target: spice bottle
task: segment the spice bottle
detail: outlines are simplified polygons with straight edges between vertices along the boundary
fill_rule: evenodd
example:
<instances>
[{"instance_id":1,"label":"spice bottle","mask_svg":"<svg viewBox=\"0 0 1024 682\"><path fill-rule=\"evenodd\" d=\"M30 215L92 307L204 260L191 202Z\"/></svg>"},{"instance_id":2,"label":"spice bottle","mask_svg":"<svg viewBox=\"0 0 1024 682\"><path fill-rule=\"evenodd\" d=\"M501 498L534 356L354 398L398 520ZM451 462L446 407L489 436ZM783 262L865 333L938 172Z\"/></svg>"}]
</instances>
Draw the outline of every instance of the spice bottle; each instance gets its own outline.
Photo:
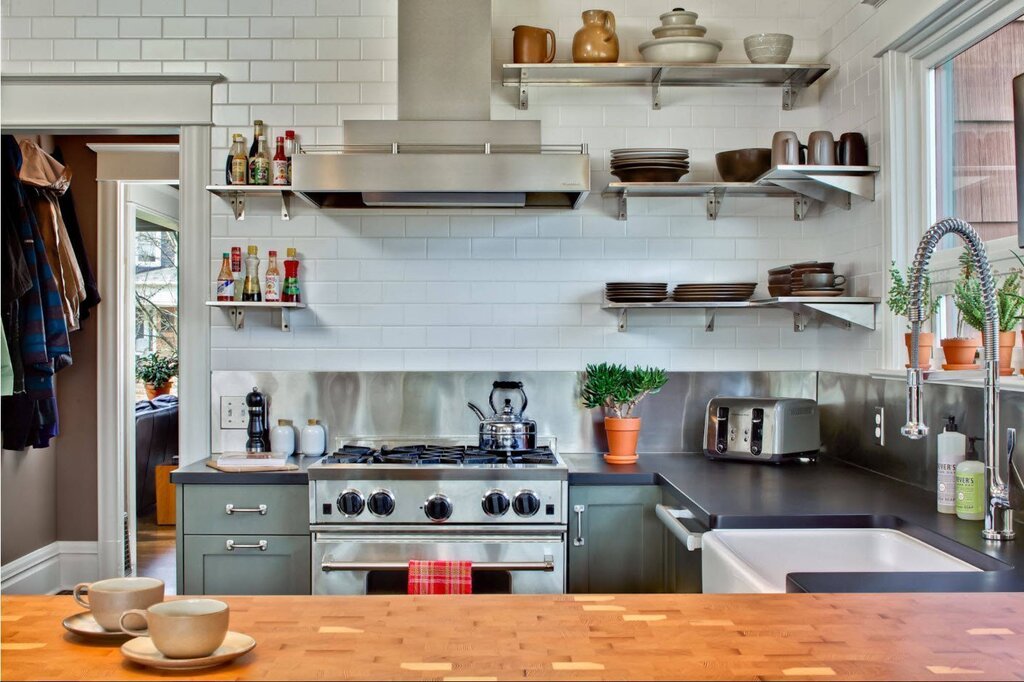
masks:
<instances>
[{"instance_id":1,"label":"spice bottle","mask_svg":"<svg viewBox=\"0 0 1024 682\"><path fill-rule=\"evenodd\" d=\"M225 252L223 255L222 265L217 279L216 290L217 292L216 301L234 301L234 276L231 270L231 258L230 254Z\"/></svg>"},{"instance_id":2,"label":"spice bottle","mask_svg":"<svg viewBox=\"0 0 1024 682\"><path fill-rule=\"evenodd\" d=\"M233 292L234 300L238 301L242 300L242 296L243 282L241 278L242 260L241 248L237 246L231 247L231 270L234 283L233 286Z\"/></svg>"},{"instance_id":3,"label":"spice bottle","mask_svg":"<svg viewBox=\"0 0 1024 682\"><path fill-rule=\"evenodd\" d=\"M284 153L287 160L287 173L288 185L292 184L292 162L295 151L296 143L295 134L295 130L285 130L285 138Z\"/></svg>"},{"instance_id":4,"label":"spice bottle","mask_svg":"<svg viewBox=\"0 0 1024 682\"><path fill-rule=\"evenodd\" d=\"M255 158L258 147L258 142L260 137L265 135L264 124L262 120L256 119L253 123L254 127L252 141L247 156L247 162L249 163L248 174L248 180L249 184L254 184L252 178L251 159Z\"/></svg>"},{"instance_id":5,"label":"spice bottle","mask_svg":"<svg viewBox=\"0 0 1024 682\"><path fill-rule=\"evenodd\" d=\"M248 158L246 152L244 142L244 136L240 134L234 134L232 137L233 142L228 156L227 171L227 183L233 185L244 185L247 181Z\"/></svg>"},{"instance_id":6,"label":"spice bottle","mask_svg":"<svg viewBox=\"0 0 1024 682\"><path fill-rule=\"evenodd\" d=\"M288 185L288 162L284 150L284 137L278 135L275 142L275 153L272 160L271 167L272 185Z\"/></svg>"},{"instance_id":7,"label":"spice bottle","mask_svg":"<svg viewBox=\"0 0 1024 682\"><path fill-rule=\"evenodd\" d=\"M285 276L281 300L285 302L301 302L301 296L298 278L298 271L300 263L296 256L296 249L290 246L287 250L287 257L284 262Z\"/></svg>"},{"instance_id":8,"label":"spice bottle","mask_svg":"<svg viewBox=\"0 0 1024 682\"><path fill-rule=\"evenodd\" d=\"M259 259L257 253L257 247L251 244L248 248L248 254L246 258L246 272L243 289L242 301L262 301L262 296L259 281Z\"/></svg>"},{"instance_id":9,"label":"spice bottle","mask_svg":"<svg viewBox=\"0 0 1024 682\"><path fill-rule=\"evenodd\" d=\"M268 252L268 263L265 280L265 285L264 300L268 302L277 302L281 300L281 289L282 281L277 261L277 251L272 250Z\"/></svg>"},{"instance_id":10,"label":"spice bottle","mask_svg":"<svg viewBox=\"0 0 1024 682\"><path fill-rule=\"evenodd\" d=\"M256 153L250 160L250 184L255 185L270 185L270 180L271 161L267 151L266 144L266 140L264 136L259 136Z\"/></svg>"}]
</instances>

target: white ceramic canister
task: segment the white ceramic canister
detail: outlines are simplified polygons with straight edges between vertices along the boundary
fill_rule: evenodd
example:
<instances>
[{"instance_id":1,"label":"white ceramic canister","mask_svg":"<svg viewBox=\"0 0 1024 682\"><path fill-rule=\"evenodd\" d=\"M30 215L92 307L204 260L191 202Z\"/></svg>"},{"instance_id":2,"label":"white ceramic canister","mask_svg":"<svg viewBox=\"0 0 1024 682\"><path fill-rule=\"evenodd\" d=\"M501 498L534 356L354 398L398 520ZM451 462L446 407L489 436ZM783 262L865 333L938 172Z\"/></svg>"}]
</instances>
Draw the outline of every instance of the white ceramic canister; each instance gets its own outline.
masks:
<instances>
[{"instance_id":1,"label":"white ceramic canister","mask_svg":"<svg viewBox=\"0 0 1024 682\"><path fill-rule=\"evenodd\" d=\"M303 456L319 456L323 455L326 449L326 432L324 428L317 419L309 419L306 426L302 427L299 450Z\"/></svg>"},{"instance_id":2,"label":"white ceramic canister","mask_svg":"<svg viewBox=\"0 0 1024 682\"><path fill-rule=\"evenodd\" d=\"M270 448L273 453L288 456L295 454L296 444L296 433L291 420L283 420L278 420L277 425L271 430L270 437Z\"/></svg>"}]
</instances>

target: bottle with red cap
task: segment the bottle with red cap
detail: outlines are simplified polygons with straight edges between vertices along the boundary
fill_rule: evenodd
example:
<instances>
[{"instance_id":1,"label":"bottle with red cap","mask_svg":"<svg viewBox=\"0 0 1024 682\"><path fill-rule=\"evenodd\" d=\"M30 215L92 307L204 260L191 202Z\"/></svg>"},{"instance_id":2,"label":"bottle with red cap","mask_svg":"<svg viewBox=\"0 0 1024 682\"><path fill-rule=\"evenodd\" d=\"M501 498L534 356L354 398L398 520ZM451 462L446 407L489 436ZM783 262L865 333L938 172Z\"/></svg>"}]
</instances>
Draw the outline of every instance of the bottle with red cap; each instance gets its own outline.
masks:
<instances>
[{"instance_id":1,"label":"bottle with red cap","mask_svg":"<svg viewBox=\"0 0 1024 682\"><path fill-rule=\"evenodd\" d=\"M271 165L271 171L272 183L270 184L281 186L289 184L288 171L288 161L285 155L284 148L284 137L278 136L276 139L276 148Z\"/></svg>"}]
</instances>

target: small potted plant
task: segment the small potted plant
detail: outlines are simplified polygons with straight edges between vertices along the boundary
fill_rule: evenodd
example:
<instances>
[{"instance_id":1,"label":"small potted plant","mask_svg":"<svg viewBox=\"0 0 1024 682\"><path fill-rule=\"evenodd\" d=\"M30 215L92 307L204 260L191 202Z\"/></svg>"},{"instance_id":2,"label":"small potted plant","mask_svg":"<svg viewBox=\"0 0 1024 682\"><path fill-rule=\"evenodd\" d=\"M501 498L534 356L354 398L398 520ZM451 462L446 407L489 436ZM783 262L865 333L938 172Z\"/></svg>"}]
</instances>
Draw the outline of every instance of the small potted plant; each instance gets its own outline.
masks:
<instances>
[{"instance_id":1,"label":"small potted plant","mask_svg":"<svg viewBox=\"0 0 1024 682\"><path fill-rule=\"evenodd\" d=\"M665 370L651 367L636 367L629 369L622 365L603 363L596 365L587 365L581 395L584 405L589 409L602 408L605 414L605 427L610 451L604 457L610 464L630 464L637 461L637 445L642 419L632 416L634 408L647 396L659 392L668 380Z\"/></svg>"},{"instance_id":2,"label":"small potted plant","mask_svg":"<svg viewBox=\"0 0 1024 682\"><path fill-rule=\"evenodd\" d=\"M981 344L980 338L975 336L969 337L964 336L963 330L965 323L965 317L961 306L961 296L967 296L967 282L973 269L973 262L969 253L965 250L960 258L961 276L954 288L954 303L957 309L956 337L941 340L945 361L941 368L945 370L955 370L976 369L980 367L974 362L977 351Z\"/></svg>"},{"instance_id":3,"label":"small potted plant","mask_svg":"<svg viewBox=\"0 0 1024 682\"><path fill-rule=\"evenodd\" d=\"M894 261L890 269L891 284L888 293L887 304L893 314L904 317L909 317L910 299L910 287L911 271L909 267L905 276L896 266ZM922 305L924 317L921 321L922 326L931 319L937 309L939 302L938 297L933 297L930 275L926 270L923 278ZM922 331L919 336L918 351L918 367L922 369L930 369L934 342L934 333ZM904 337L908 352L908 361L905 367L910 367L909 359L912 355L911 350L911 333L907 332Z\"/></svg>"},{"instance_id":4,"label":"small potted plant","mask_svg":"<svg viewBox=\"0 0 1024 682\"><path fill-rule=\"evenodd\" d=\"M178 371L178 359L176 354L162 355L156 352L140 355L136 360L136 378L145 384L147 396L151 400L158 396L168 394L172 388L173 380Z\"/></svg>"},{"instance_id":5,"label":"small potted plant","mask_svg":"<svg viewBox=\"0 0 1024 682\"><path fill-rule=\"evenodd\" d=\"M999 340L998 339L1000 375L1008 376L1013 374L1011 363L1013 350L1016 343L1016 328L1019 321L1024 314L1024 300L1021 296L1021 271L1013 270L1002 278L997 285L996 300ZM962 276L954 286L954 302L964 322L971 327L984 333L984 308L980 281L974 272L973 265L969 258L961 257Z\"/></svg>"}]
</instances>

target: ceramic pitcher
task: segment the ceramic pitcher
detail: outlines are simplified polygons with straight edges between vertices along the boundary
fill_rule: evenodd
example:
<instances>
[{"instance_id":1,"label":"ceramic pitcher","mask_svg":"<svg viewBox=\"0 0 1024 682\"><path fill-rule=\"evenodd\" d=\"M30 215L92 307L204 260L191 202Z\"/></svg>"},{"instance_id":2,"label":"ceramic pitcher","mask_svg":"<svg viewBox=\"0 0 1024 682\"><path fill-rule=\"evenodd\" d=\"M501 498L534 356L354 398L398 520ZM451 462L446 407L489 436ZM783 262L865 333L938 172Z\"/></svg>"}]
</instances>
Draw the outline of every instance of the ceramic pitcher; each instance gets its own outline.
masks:
<instances>
[{"instance_id":1,"label":"ceramic pitcher","mask_svg":"<svg viewBox=\"0 0 1024 682\"><path fill-rule=\"evenodd\" d=\"M582 13L583 27L575 34L573 42L573 61L579 63L617 62L619 54L619 42L616 33L616 25L614 13L604 10L589 10Z\"/></svg>"},{"instance_id":2,"label":"ceramic pitcher","mask_svg":"<svg viewBox=\"0 0 1024 682\"><path fill-rule=\"evenodd\" d=\"M556 52L556 39L553 30L523 25L513 27L513 54L514 62L518 64L539 63L549 63L554 60Z\"/></svg>"}]
</instances>

